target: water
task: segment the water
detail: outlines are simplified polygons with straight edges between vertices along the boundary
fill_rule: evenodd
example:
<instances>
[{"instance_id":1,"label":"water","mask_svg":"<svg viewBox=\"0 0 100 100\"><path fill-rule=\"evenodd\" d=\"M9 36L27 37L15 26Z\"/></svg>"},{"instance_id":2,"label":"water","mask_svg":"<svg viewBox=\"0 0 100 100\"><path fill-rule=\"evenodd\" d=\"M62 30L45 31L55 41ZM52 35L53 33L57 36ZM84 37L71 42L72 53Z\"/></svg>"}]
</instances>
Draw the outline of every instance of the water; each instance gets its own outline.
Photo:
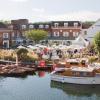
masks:
<instances>
[{"instance_id":1,"label":"water","mask_svg":"<svg viewBox=\"0 0 100 100\"><path fill-rule=\"evenodd\" d=\"M0 100L100 100L100 86L94 86L96 87L90 86L84 86L68 84L63 84L55 82L51 82L50 79L50 74L47 72L37 72L36 75L28 76L24 78L5 77L0 77Z\"/></svg>"}]
</instances>

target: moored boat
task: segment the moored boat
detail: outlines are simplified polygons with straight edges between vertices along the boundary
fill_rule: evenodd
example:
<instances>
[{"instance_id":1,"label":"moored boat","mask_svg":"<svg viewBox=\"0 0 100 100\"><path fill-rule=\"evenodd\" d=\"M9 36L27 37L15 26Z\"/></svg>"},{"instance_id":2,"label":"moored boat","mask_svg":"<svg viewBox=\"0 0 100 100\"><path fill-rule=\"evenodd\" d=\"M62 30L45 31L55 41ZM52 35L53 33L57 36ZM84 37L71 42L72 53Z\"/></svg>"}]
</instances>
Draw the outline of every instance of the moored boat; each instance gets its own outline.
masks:
<instances>
[{"instance_id":1,"label":"moored boat","mask_svg":"<svg viewBox=\"0 0 100 100\"><path fill-rule=\"evenodd\" d=\"M81 84L100 84L100 75L99 70L98 72L95 68L91 67L73 67L69 68L61 68L57 69L51 73L51 80L60 82L65 83Z\"/></svg>"}]
</instances>

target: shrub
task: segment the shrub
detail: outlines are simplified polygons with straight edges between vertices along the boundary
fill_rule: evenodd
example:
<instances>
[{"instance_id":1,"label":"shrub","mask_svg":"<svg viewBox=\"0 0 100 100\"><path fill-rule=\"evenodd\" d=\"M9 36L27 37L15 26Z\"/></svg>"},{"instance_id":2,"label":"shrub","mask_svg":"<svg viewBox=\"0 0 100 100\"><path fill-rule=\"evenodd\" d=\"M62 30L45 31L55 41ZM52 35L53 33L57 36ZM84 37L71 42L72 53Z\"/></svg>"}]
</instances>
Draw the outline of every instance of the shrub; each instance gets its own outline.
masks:
<instances>
[{"instance_id":1,"label":"shrub","mask_svg":"<svg viewBox=\"0 0 100 100\"><path fill-rule=\"evenodd\" d=\"M89 63L92 63L96 61L97 59L95 57L91 56L90 58L89 56Z\"/></svg>"},{"instance_id":2,"label":"shrub","mask_svg":"<svg viewBox=\"0 0 100 100\"><path fill-rule=\"evenodd\" d=\"M4 60L16 61L15 60L17 59L15 57L11 56L4 56Z\"/></svg>"},{"instance_id":3,"label":"shrub","mask_svg":"<svg viewBox=\"0 0 100 100\"><path fill-rule=\"evenodd\" d=\"M38 60L33 57L27 56L26 56L22 58L24 59L20 60L23 62L35 62L33 61Z\"/></svg>"}]
</instances>

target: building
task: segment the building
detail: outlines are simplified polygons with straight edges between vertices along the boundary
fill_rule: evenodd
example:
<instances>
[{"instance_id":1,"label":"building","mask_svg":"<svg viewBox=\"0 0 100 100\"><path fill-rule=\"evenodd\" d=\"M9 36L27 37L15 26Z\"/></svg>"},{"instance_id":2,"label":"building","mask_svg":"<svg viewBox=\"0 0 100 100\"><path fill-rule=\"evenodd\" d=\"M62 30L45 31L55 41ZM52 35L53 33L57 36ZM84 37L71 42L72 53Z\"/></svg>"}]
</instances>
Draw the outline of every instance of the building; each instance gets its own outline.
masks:
<instances>
[{"instance_id":1,"label":"building","mask_svg":"<svg viewBox=\"0 0 100 100\"><path fill-rule=\"evenodd\" d=\"M92 42L92 41L94 37L97 32L100 32L100 19L98 20L86 30L86 33L85 38L91 42Z\"/></svg>"},{"instance_id":2,"label":"building","mask_svg":"<svg viewBox=\"0 0 100 100\"><path fill-rule=\"evenodd\" d=\"M82 27L82 23L78 21L52 21L51 24L51 31L52 29L50 36L48 38L49 41L54 41L58 43L64 43L65 44L74 40L75 40L75 37L76 39L79 35L80 34L81 34Z\"/></svg>"},{"instance_id":3,"label":"building","mask_svg":"<svg viewBox=\"0 0 100 100\"><path fill-rule=\"evenodd\" d=\"M79 21L54 21L50 22L34 23L28 23L30 22L26 19L20 19L16 20L12 20L11 23L13 26L14 33L15 37L15 39L14 39L16 44L22 44L23 42L23 40L24 42L26 38L25 37L25 31L31 30L38 29L44 30L48 32L48 36L45 40L49 42L63 43L67 44L65 43L70 42L74 40L76 39L74 38L77 38L79 34L81 34L82 27L82 23Z\"/></svg>"},{"instance_id":4,"label":"building","mask_svg":"<svg viewBox=\"0 0 100 100\"><path fill-rule=\"evenodd\" d=\"M12 45L13 44L12 39L14 33L12 29L10 28L12 27L9 27L1 22L0 23L0 48L3 48L1 47L6 48L10 48Z\"/></svg>"},{"instance_id":5,"label":"building","mask_svg":"<svg viewBox=\"0 0 100 100\"><path fill-rule=\"evenodd\" d=\"M14 34L13 41L16 45L18 45L22 44L25 39L26 39L25 36L25 31L27 31L29 29L28 26L29 23L27 19L20 19L16 20L11 20L11 24L13 27Z\"/></svg>"},{"instance_id":6,"label":"building","mask_svg":"<svg viewBox=\"0 0 100 100\"><path fill-rule=\"evenodd\" d=\"M82 25L82 34L81 34L85 39L85 37L87 34L87 32L88 28L92 26L93 24L93 22L83 22Z\"/></svg>"}]
</instances>

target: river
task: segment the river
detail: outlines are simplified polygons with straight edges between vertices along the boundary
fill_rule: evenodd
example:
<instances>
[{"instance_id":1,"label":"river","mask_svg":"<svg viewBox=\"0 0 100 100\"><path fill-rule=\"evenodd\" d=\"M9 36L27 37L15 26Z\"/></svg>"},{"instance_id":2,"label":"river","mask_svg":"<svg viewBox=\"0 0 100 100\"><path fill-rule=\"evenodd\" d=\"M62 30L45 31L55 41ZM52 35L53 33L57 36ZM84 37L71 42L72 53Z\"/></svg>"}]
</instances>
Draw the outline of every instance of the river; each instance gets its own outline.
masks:
<instances>
[{"instance_id":1,"label":"river","mask_svg":"<svg viewBox=\"0 0 100 100\"><path fill-rule=\"evenodd\" d=\"M50 79L50 73L41 71L42 72L36 72L35 75L33 75L21 78L9 77L0 77L0 100L100 100L100 86L87 86L79 85L67 84L63 84L55 82L51 82Z\"/></svg>"}]
</instances>

